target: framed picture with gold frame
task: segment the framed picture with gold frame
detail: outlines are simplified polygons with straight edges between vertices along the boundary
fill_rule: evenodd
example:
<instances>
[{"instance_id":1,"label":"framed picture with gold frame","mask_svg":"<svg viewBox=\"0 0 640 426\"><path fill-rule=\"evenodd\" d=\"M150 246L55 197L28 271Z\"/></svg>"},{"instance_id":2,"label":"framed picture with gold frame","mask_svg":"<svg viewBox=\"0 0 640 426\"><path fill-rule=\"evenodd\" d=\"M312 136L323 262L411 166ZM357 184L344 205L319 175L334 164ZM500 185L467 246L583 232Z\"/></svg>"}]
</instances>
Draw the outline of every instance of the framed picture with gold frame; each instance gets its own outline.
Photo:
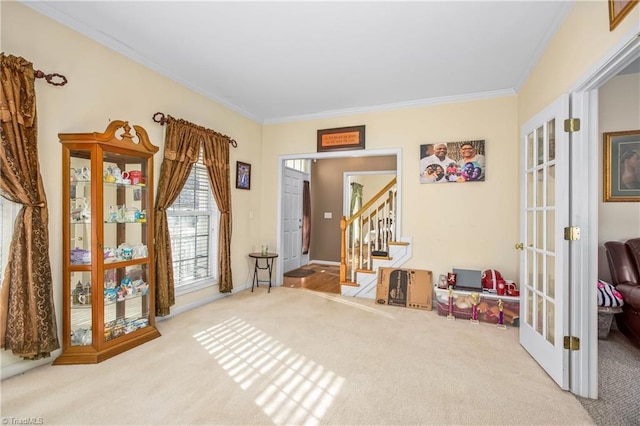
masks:
<instances>
[{"instance_id":1,"label":"framed picture with gold frame","mask_svg":"<svg viewBox=\"0 0 640 426\"><path fill-rule=\"evenodd\" d=\"M640 130L635 130L631 131L609 132L603 134L604 142L604 160L603 171L604 181L603 193L605 202L614 202L618 201L627 202L640 202Z\"/></svg>"},{"instance_id":2,"label":"framed picture with gold frame","mask_svg":"<svg viewBox=\"0 0 640 426\"><path fill-rule=\"evenodd\" d=\"M616 28L616 27L626 16L630 12L633 7L637 5L640 0L608 0L609 14L609 21L610 31Z\"/></svg>"}]
</instances>

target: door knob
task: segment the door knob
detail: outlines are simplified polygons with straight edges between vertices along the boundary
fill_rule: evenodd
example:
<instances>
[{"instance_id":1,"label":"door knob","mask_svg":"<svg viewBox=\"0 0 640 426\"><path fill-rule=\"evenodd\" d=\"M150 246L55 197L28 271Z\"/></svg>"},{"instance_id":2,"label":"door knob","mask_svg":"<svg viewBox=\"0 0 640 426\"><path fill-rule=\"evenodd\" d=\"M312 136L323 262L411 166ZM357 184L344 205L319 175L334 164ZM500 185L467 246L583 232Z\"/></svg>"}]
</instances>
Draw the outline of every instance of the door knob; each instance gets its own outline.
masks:
<instances>
[{"instance_id":1,"label":"door knob","mask_svg":"<svg viewBox=\"0 0 640 426\"><path fill-rule=\"evenodd\" d=\"M524 248L524 244L522 243L516 243L515 246L515 248L519 250L523 250Z\"/></svg>"}]
</instances>

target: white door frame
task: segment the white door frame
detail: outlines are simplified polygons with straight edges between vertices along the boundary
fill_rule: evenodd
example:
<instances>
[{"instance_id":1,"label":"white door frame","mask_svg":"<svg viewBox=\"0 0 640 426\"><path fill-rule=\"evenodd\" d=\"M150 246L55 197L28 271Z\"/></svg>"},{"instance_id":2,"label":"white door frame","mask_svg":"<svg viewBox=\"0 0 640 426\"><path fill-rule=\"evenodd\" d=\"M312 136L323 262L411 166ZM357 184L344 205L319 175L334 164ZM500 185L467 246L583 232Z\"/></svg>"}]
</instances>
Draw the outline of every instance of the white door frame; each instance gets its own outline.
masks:
<instances>
[{"instance_id":1,"label":"white door frame","mask_svg":"<svg viewBox=\"0 0 640 426\"><path fill-rule=\"evenodd\" d=\"M602 143L598 125L598 89L630 63L640 57L640 23L571 88L571 117L581 118L581 130L571 135L571 164L575 165L582 164L588 167L571 167L571 225L581 227L581 238L570 245L570 326L570 335L579 337L581 342L579 351L570 351L570 391L579 396L590 398L598 398L598 360L597 293L596 284L598 277L598 203L599 185L597 173L588 173L589 170L598 170L599 155L598 146Z\"/></svg>"},{"instance_id":2,"label":"white door frame","mask_svg":"<svg viewBox=\"0 0 640 426\"><path fill-rule=\"evenodd\" d=\"M316 159L355 157L367 157L396 155L396 172L397 176L402 176L402 149L398 148L391 149L353 151L343 151L312 153L307 153L283 155L278 156L278 184L277 207L277 218L276 241L277 252L280 252L282 247L282 202L284 171L284 161L289 160L302 158L311 160ZM397 226L398 234L401 235L401 210L402 200L401 179L398 179L397 188L397 204L398 208ZM282 256L276 259L276 271L274 279L275 285L282 285L283 280L282 265Z\"/></svg>"}]
</instances>

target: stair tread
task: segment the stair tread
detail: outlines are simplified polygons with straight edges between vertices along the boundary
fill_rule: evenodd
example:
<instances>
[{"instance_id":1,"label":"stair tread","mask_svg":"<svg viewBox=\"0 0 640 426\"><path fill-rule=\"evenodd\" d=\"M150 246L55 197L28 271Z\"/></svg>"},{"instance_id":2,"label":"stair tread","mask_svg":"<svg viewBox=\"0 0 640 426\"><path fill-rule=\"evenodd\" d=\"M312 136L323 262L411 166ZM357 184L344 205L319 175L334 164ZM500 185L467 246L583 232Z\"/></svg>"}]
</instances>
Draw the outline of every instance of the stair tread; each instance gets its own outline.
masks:
<instances>
[{"instance_id":1,"label":"stair tread","mask_svg":"<svg viewBox=\"0 0 640 426\"><path fill-rule=\"evenodd\" d=\"M340 285L351 286L355 287L359 287L360 285L356 282L347 281L343 282L340 282Z\"/></svg>"},{"instance_id":2,"label":"stair tread","mask_svg":"<svg viewBox=\"0 0 640 426\"><path fill-rule=\"evenodd\" d=\"M410 244L408 242L396 241L390 241L386 244L390 245L407 246Z\"/></svg>"},{"instance_id":3,"label":"stair tread","mask_svg":"<svg viewBox=\"0 0 640 426\"><path fill-rule=\"evenodd\" d=\"M359 273L363 273L374 274L375 272L374 270L368 269L356 269L356 272Z\"/></svg>"}]
</instances>

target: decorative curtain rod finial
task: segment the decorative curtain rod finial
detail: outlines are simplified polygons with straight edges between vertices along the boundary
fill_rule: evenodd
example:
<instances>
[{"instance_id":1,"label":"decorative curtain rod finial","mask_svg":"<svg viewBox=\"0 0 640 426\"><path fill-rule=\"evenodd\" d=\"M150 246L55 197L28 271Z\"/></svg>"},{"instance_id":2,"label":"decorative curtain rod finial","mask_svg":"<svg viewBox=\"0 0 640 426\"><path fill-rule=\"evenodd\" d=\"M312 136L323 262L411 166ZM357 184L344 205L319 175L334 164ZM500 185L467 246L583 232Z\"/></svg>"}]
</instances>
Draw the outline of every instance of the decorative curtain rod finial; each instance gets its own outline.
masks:
<instances>
[{"instance_id":1,"label":"decorative curtain rod finial","mask_svg":"<svg viewBox=\"0 0 640 426\"><path fill-rule=\"evenodd\" d=\"M153 116L153 121L160 124L161 125L163 125L169 122L169 118L166 118L164 113L158 112L156 112ZM160 118L156 118L159 116L160 116Z\"/></svg>"},{"instance_id":2,"label":"decorative curtain rod finial","mask_svg":"<svg viewBox=\"0 0 640 426\"><path fill-rule=\"evenodd\" d=\"M62 86L66 85L68 81L65 76L57 73L46 74L40 70L34 70L35 78L44 78L46 81L48 83L55 86ZM53 81L54 78L59 78L60 80L59 82Z\"/></svg>"}]
</instances>

